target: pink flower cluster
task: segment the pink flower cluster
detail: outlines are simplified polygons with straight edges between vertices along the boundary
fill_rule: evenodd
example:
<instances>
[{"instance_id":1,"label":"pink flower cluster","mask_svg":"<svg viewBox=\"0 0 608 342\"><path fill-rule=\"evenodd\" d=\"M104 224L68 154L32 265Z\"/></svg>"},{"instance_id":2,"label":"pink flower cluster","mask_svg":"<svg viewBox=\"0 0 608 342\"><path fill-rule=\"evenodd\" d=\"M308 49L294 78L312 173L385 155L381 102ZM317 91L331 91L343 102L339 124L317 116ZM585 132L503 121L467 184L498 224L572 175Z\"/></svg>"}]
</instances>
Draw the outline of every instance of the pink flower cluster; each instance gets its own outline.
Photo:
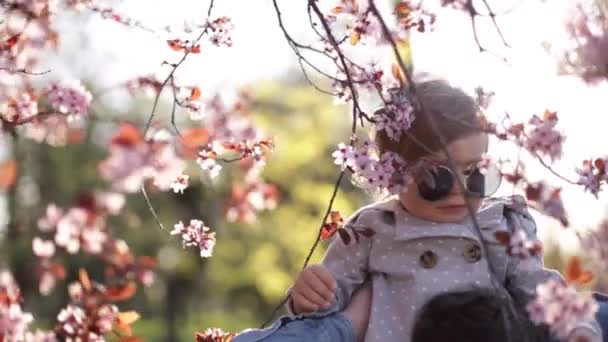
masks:
<instances>
[{"instance_id":1,"label":"pink flower cluster","mask_svg":"<svg viewBox=\"0 0 608 342\"><path fill-rule=\"evenodd\" d=\"M608 158L598 158L593 161L591 160L587 160L583 161L582 167L576 170L579 176L578 184L584 185L584 189L590 192L597 197L600 190L603 184L608 182L608 173L606 167L608 163Z\"/></svg>"},{"instance_id":2,"label":"pink flower cluster","mask_svg":"<svg viewBox=\"0 0 608 342\"><path fill-rule=\"evenodd\" d=\"M216 46L225 46L229 47L232 46L232 39L230 35L233 28L233 25L231 19L227 17L220 17L213 20L208 23L211 32L209 35L209 39L212 44Z\"/></svg>"},{"instance_id":3,"label":"pink flower cluster","mask_svg":"<svg viewBox=\"0 0 608 342\"><path fill-rule=\"evenodd\" d=\"M104 244L108 239L107 233L105 230L103 220L87 210L79 207L73 207L65 211L56 205L52 204L47 207L46 216L39 220L38 225L41 231L46 232L55 232L54 241L57 246L62 247L70 254L75 254L81 249L85 252L91 254L98 254L102 252ZM53 255L54 250L52 242L35 239L33 245L34 253L40 257L44 257L48 258Z\"/></svg>"},{"instance_id":4,"label":"pink flower cluster","mask_svg":"<svg viewBox=\"0 0 608 342\"><path fill-rule=\"evenodd\" d=\"M522 229L519 229L510 234L507 236L502 236L498 235L497 238L503 243L507 246L507 253L508 255L524 259L537 255L542 251L542 243L538 240L534 240L529 238L528 234Z\"/></svg>"},{"instance_id":5,"label":"pink flower cluster","mask_svg":"<svg viewBox=\"0 0 608 342\"><path fill-rule=\"evenodd\" d=\"M21 306L17 303L12 302L6 303L0 300L0 340L13 341L24 341L30 325L33 321L33 316L31 313L23 312Z\"/></svg>"},{"instance_id":6,"label":"pink flower cluster","mask_svg":"<svg viewBox=\"0 0 608 342\"><path fill-rule=\"evenodd\" d=\"M573 49L564 51L564 60L567 71L577 74L589 83L595 83L602 80L608 80L608 18L605 13L598 9L585 9L579 2L566 24L566 28L571 39L575 45Z\"/></svg>"},{"instance_id":7,"label":"pink flower cluster","mask_svg":"<svg viewBox=\"0 0 608 342\"><path fill-rule=\"evenodd\" d=\"M526 133L526 138L524 142L524 146L533 153L543 156L547 156L553 160L556 160L560 158L562 154L562 148L565 138L563 134L555 128L558 121L556 113L550 112L546 112L543 119L535 115L529 121L528 131Z\"/></svg>"},{"instance_id":8,"label":"pink flower cluster","mask_svg":"<svg viewBox=\"0 0 608 342\"><path fill-rule=\"evenodd\" d=\"M184 161L176 155L174 147L167 141L160 139L144 140L143 133L136 127L130 124L124 124L113 138L109 148L109 156L99 164L99 171L102 178L112 183L113 188L119 191L131 193L139 191L147 179L152 179L154 184L163 191L169 190L176 179L181 176L185 166Z\"/></svg>"},{"instance_id":9,"label":"pink flower cluster","mask_svg":"<svg viewBox=\"0 0 608 342\"><path fill-rule=\"evenodd\" d=\"M0 270L0 341L13 341L17 342L21 341L34 342L56 342L55 336L53 332L39 331L34 332L29 331L29 327L34 319L33 314L23 311L20 305L21 300L20 291L11 273L6 270Z\"/></svg>"},{"instance_id":10,"label":"pink flower cluster","mask_svg":"<svg viewBox=\"0 0 608 342\"><path fill-rule=\"evenodd\" d=\"M70 304L65 308L61 310L57 317L58 323L57 334L67 341L79 341L83 338L86 338L86 341L97 342L105 342L104 334L111 332L119 313L118 308L114 305L107 304L100 306L92 316L87 314L85 310L78 306Z\"/></svg>"},{"instance_id":11,"label":"pink flower cluster","mask_svg":"<svg viewBox=\"0 0 608 342\"><path fill-rule=\"evenodd\" d=\"M217 163L218 156L218 152L217 150L221 148L219 144L213 143L215 144L210 144L205 148L198 151L196 161L203 171L207 172L210 177L213 178L217 177L222 168L222 166Z\"/></svg>"},{"instance_id":12,"label":"pink flower cluster","mask_svg":"<svg viewBox=\"0 0 608 342\"><path fill-rule=\"evenodd\" d=\"M200 256L205 258L212 256L213 249L216 241L215 236L215 232L209 232L210 228L204 225L204 222L200 220L192 219L187 227L181 221L175 225L173 230L169 233L172 235L180 235L182 239L182 247L185 248L189 246L200 248Z\"/></svg>"},{"instance_id":13,"label":"pink flower cluster","mask_svg":"<svg viewBox=\"0 0 608 342\"><path fill-rule=\"evenodd\" d=\"M561 196L561 189L553 187L545 182L538 182L536 183L528 183L525 190L527 199L531 201L534 207L541 212L560 221L563 226L568 226L569 224Z\"/></svg>"},{"instance_id":14,"label":"pink flower cluster","mask_svg":"<svg viewBox=\"0 0 608 342\"><path fill-rule=\"evenodd\" d=\"M32 118L38 114L38 104L29 93L24 93L17 96L16 98L10 97L7 101L0 103L0 113L1 119L13 123L25 121Z\"/></svg>"},{"instance_id":15,"label":"pink flower cluster","mask_svg":"<svg viewBox=\"0 0 608 342\"><path fill-rule=\"evenodd\" d=\"M577 323L586 320L593 319L598 309L598 305L592 297L590 293L584 293L578 292L576 288L558 280L551 280L543 284L538 284L536 292L536 298L528 303L527 308L531 321L537 324L543 323L548 325L551 331L559 338L567 338Z\"/></svg>"},{"instance_id":16,"label":"pink flower cluster","mask_svg":"<svg viewBox=\"0 0 608 342\"><path fill-rule=\"evenodd\" d=\"M414 119L413 107L411 103L400 88L393 88L388 90L389 98L384 107L376 112L373 117L377 130L385 130L387 135L392 139L396 141L400 141L402 133L409 129Z\"/></svg>"},{"instance_id":17,"label":"pink flower cluster","mask_svg":"<svg viewBox=\"0 0 608 342\"><path fill-rule=\"evenodd\" d=\"M366 189L373 191L387 191L394 194L399 193L405 190L406 168L406 164L400 156L392 152L384 152L379 159L376 153L377 149L374 143L366 140L358 148L351 145L347 145L340 143L337 150L331 155L335 158L334 163L340 166L342 170L348 169L353 175L354 181L359 185ZM353 139L356 144L357 140Z\"/></svg>"},{"instance_id":18,"label":"pink flower cluster","mask_svg":"<svg viewBox=\"0 0 608 342\"><path fill-rule=\"evenodd\" d=\"M48 86L47 95L48 101L52 109L62 114L73 116L83 116L87 115L92 99L92 94L83 87L80 83L80 81L72 81L74 82L66 83L53 82Z\"/></svg>"},{"instance_id":19,"label":"pink flower cluster","mask_svg":"<svg viewBox=\"0 0 608 342\"><path fill-rule=\"evenodd\" d=\"M261 211L266 210L271 210L275 208L279 197L278 190L274 185L259 181L256 179L244 185L238 184L233 184L230 198L227 204L226 217L229 222L242 222L251 223L256 221L256 214Z\"/></svg>"}]
</instances>

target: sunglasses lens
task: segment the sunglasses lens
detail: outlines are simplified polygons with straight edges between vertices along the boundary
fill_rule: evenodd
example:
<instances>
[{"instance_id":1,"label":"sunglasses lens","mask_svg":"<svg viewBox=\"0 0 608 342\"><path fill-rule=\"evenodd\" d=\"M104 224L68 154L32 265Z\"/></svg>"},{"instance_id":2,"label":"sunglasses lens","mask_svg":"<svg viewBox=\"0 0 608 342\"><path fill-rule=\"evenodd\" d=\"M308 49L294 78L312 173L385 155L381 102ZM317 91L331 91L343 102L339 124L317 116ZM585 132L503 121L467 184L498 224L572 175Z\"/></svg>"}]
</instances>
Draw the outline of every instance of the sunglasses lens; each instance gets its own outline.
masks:
<instances>
[{"instance_id":1,"label":"sunglasses lens","mask_svg":"<svg viewBox=\"0 0 608 342\"><path fill-rule=\"evenodd\" d=\"M495 166L491 164L483 174L479 168L477 168L470 173L467 178L467 183L466 185L468 192L475 196L486 197L494 194L497 190L500 184L502 178L499 169Z\"/></svg>"},{"instance_id":2,"label":"sunglasses lens","mask_svg":"<svg viewBox=\"0 0 608 342\"><path fill-rule=\"evenodd\" d=\"M424 171L417 183L418 194L424 199L428 201L436 201L448 195L452 188L454 180L452 173L450 170L444 167L438 167Z\"/></svg>"}]
</instances>

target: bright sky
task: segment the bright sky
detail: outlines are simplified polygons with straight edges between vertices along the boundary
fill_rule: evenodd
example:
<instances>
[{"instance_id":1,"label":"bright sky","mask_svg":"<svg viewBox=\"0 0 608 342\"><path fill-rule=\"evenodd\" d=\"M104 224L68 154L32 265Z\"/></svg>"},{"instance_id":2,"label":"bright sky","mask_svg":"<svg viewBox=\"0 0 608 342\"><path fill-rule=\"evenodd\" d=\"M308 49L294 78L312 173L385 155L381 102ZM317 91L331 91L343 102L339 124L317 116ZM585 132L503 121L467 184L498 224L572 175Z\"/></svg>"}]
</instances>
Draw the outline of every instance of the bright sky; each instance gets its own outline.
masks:
<instances>
[{"instance_id":1,"label":"bright sky","mask_svg":"<svg viewBox=\"0 0 608 342\"><path fill-rule=\"evenodd\" d=\"M608 153L608 145L602 141L608 121L603 111L608 101L606 84L592 89L574 77L557 77L555 73L555 61L545 53L540 44L543 40L558 38L567 0L551 0L551 7L536 0L495 0L489 2L497 12L515 8L499 18L499 25L512 48L504 48L488 20L479 24L480 40L492 50L510 59L510 66L489 54L479 54L472 35L470 21L464 14L448 10L440 11L435 32L415 35L412 39L415 64L418 69L434 73L468 89L481 85L498 93L497 106L508 110L513 117L524 119L547 108L558 111L561 127L568 131L564 160L555 166L566 176L577 179L571 170L583 159ZM235 24L233 48L203 48L203 53L190 59L181 71L181 80L200 83L204 93L228 89L262 79L271 79L283 76L288 72L300 74L294 63L295 59L279 29L271 0L244 1L240 0L215 1L214 15L229 15ZM64 70L54 68L54 77L75 74L95 80L102 88L114 85L131 77L156 71L163 59L176 60L179 54L169 54L164 41L148 33L130 30L106 20L82 21L81 26L86 33L87 48L71 52L70 56L78 55L77 61ZM192 0L157 1L129 0L120 3L119 11L135 17L150 26L164 26L168 24L179 24L185 20L204 21L208 1ZM578 228L593 226L605 215L608 202L605 195L598 201L591 195L565 185L563 196L573 224ZM304 1L279 0L288 29L297 39L309 39L313 36L308 23ZM75 44L82 44L82 36L66 23L64 31L68 42L56 60L48 60L52 65L68 54ZM118 91L104 96L103 101L119 109L126 108L128 97ZM530 167L531 172L557 185L562 185L558 179L536 167ZM498 150L500 156L517 157L515 150L503 147ZM540 227L555 226L555 222L539 219ZM571 235L563 234L563 239L572 239ZM541 234L546 234L551 229L541 229ZM510 193L510 187L502 190Z\"/></svg>"}]
</instances>

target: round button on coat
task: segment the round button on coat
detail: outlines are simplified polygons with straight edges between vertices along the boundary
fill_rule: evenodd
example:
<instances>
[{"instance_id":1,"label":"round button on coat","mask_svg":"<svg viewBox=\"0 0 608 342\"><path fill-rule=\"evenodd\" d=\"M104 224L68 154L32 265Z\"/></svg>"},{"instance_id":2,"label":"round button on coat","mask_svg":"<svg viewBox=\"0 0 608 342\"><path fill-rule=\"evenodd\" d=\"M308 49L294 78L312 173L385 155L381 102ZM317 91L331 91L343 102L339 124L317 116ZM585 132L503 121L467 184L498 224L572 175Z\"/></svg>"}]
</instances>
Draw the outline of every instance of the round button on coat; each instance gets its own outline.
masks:
<instances>
[{"instance_id":1,"label":"round button on coat","mask_svg":"<svg viewBox=\"0 0 608 342\"><path fill-rule=\"evenodd\" d=\"M463 254L464 259L469 263L473 263L477 262L481 259L482 255L481 248L478 244L472 244L467 247L466 248Z\"/></svg>"},{"instance_id":2,"label":"round button on coat","mask_svg":"<svg viewBox=\"0 0 608 342\"><path fill-rule=\"evenodd\" d=\"M433 252L429 250L422 253L419 260L420 264L423 268L433 268L437 263L437 255Z\"/></svg>"}]
</instances>

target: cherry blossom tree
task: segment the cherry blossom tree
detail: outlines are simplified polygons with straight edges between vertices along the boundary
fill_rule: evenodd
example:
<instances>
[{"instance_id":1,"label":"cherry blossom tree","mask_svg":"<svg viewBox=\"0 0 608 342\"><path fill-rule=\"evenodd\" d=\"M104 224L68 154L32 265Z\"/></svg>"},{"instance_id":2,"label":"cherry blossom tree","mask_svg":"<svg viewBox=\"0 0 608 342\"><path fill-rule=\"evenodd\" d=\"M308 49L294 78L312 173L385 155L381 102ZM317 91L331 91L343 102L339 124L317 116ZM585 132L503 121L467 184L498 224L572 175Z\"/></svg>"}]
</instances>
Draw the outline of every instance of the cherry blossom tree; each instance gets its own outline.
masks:
<instances>
[{"instance_id":1,"label":"cherry blossom tree","mask_svg":"<svg viewBox=\"0 0 608 342\"><path fill-rule=\"evenodd\" d=\"M113 334L123 341L137 341L130 328L140 315L123 304L135 295L139 287L153 284L158 260L151 256L136 255L112 226L112 217L124 211L133 195L141 196L167 241L195 250L199 258L212 258L217 237L213 226L203 217L181 217L168 230L154 205L155 196L183 194L195 176L214 180L228 168L238 168L243 176L233 180L225 199L225 219L230 222L254 222L258 213L275 208L280 197L278 187L265 181L261 172L273 153L274 143L250 115L254 95L244 90L229 103L219 94L204 94L198 85L181 83L179 73L184 61L209 49L229 49L233 45L232 32L238 28L227 13L216 14L211 0L204 20L179 28L154 29L98 1L3 1L4 17L0 33L0 128L12 156L0 165L0 186L11 200L10 214L15 211L17 192L28 172L16 152L24 139L65 149L86 138L90 125L109 120L93 110L96 96L81 80L56 79L41 67L41 56L58 47L62 39L55 27L57 17L65 12L94 14L126 28L158 33L165 48L179 54L179 59L164 62L160 68L164 76L142 75L117 86L135 96L148 95L152 103L145 121L115 120L103 157L95 169L104 187L83 192L68 205L45 203L45 213L36 220L36 235L28 243L37 261L35 272L39 293L49 296L67 275L62 260L79 255L90 257L104 270L104 279L92 279L86 269L78 271L78 280L67 285L68 300L55 317L53 329L32 331L31 326L36 314L23 311L21 291L10 270L0 271L0 339L11 341L101 341ZM373 237L373 230L345 229L341 212L332 205L346 176L363 189L376 193L397 193L404 190L404 180L413 167L393 153L378 154L375 145L364 135L370 127L385 131L390 138L397 140L425 109L417 99L412 62L407 55L410 33L430 31L442 18L434 12L437 6L466 15L471 21L471 37L481 53L494 54L478 38L478 19L490 18L498 41L508 46L490 2L469 0L418 1L337 0L328 2L306 1L306 9L314 42L299 42L285 26L279 1L273 0L274 16L309 85L348 108L351 131L332 153L338 175L314 244L304 262L306 267L319 241L337 234L346 244ZM506 114L500 122L485 121L486 132L525 151L548 172L597 197L608 180L605 154L581 159L576 181L566 178L552 165L561 158L567 136L559 121L559 113L547 110L519 123ZM608 47L606 9L602 2L586 6L581 3L571 21L566 23L571 45L556 53L562 60L565 72L576 74L593 85L608 79ZM589 296L574 289L589 283L594 275L584 270L578 259L569 261L567 283L549 283L539 286L537 298L527 307L533 322L546 323L560 337L574 319L591 316L598 309ZM500 165L503 176L521 190L534 208L570 228L559 188L545 181L531 181L521 160L494 160L490 157L482 163ZM512 235L499 236L509 254L525 258L537 253L543 248L520 231ZM604 225L580 239L594 262L605 269ZM226 341L234 335L213 327L194 336L199 341ZM16 216L10 215L5 241L17 240L20 235ZM171 109L169 121L158 120L158 104L167 96ZM379 62L363 63L358 54L376 52ZM488 105L490 94L479 90L480 106ZM50 81L37 82L42 77L51 77ZM187 121L187 129L177 124ZM502 166L516 164L514 170Z\"/></svg>"}]
</instances>

